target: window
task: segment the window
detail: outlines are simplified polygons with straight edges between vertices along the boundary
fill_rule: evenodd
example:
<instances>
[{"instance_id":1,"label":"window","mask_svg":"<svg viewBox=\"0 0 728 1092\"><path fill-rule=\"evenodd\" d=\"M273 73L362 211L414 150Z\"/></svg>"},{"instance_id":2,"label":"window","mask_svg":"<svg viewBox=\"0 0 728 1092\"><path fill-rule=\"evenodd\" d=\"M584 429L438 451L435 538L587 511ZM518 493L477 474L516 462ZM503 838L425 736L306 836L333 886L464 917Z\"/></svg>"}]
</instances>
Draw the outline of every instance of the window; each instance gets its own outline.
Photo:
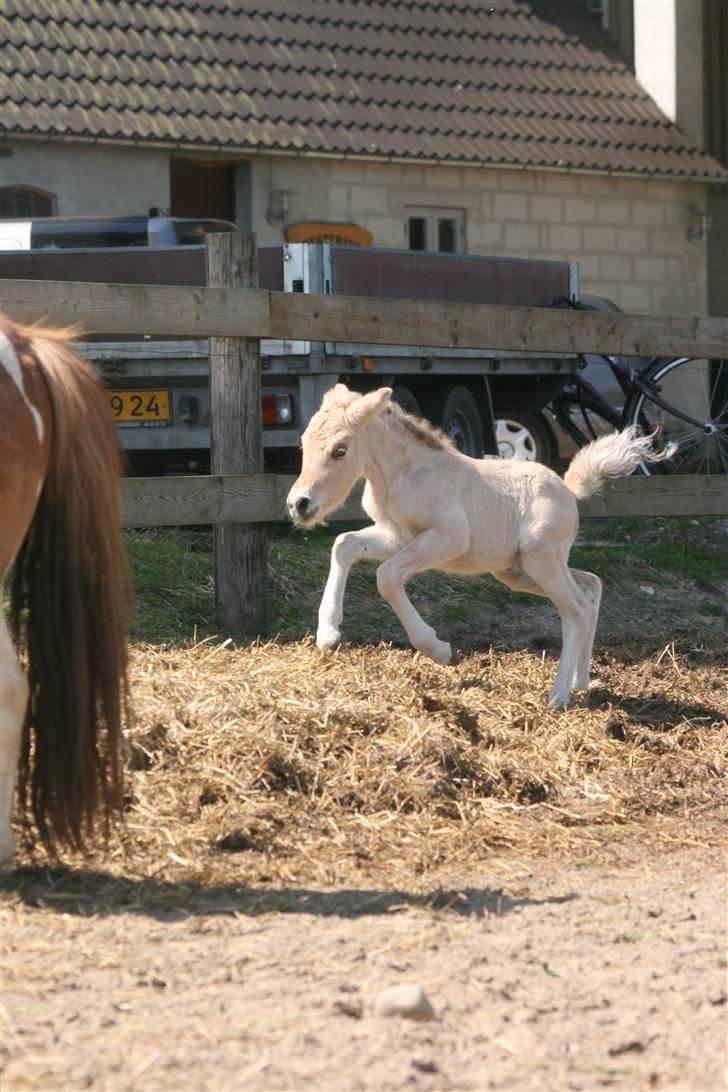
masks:
<instances>
[{"instance_id":1,"label":"window","mask_svg":"<svg viewBox=\"0 0 728 1092\"><path fill-rule=\"evenodd\" d=\"M456 253L465 251L465 210L436 208L410 208L408 212L406 228L407 244L409 249L419 251L434 251L444 253Z\"/></svg>"},{"instance_id":2,"label":"window","mask_svg":"<svg viewBox=\"0 0 728 1092\"><path fill-rule=\"evenodd\" d=\"M22 185L0 186L0 219L35 218L48 217L54 215L55 207L55 198L53 194L47 192L31 186Z\"/></svg>"},{"instance_id":3,"label":"window","mask_svg":"<svg viewBox=\"0 0 728 1092\"><path fill-rule=\"evenodd\" d=\"M591 15L605 28L609 28L609 7L608 0L582 0Z\"/></svg>"}]
</instances>

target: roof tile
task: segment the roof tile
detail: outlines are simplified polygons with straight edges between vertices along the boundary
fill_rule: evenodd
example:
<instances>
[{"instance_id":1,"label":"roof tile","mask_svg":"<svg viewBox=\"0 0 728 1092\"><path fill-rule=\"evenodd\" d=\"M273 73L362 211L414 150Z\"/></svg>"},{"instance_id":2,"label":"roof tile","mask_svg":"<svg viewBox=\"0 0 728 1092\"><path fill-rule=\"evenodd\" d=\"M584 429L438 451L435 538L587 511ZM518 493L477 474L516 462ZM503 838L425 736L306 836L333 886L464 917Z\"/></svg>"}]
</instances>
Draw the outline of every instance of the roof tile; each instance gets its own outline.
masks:
<instances>
[{"instance_id":1,"label":"roof tile","mask_svg":"<svg viewBox=\"0 0 728 1092\"><path fill-rule=\"evenodd\" d=\"M259 150L273 149L547 167L563 167L725 178L728 174L665 118L634 77L598 24L574 0L366 0L235 0L173 0L1 0L3 125L7 133L39 132Z\"/></svg>"}]
</instances>

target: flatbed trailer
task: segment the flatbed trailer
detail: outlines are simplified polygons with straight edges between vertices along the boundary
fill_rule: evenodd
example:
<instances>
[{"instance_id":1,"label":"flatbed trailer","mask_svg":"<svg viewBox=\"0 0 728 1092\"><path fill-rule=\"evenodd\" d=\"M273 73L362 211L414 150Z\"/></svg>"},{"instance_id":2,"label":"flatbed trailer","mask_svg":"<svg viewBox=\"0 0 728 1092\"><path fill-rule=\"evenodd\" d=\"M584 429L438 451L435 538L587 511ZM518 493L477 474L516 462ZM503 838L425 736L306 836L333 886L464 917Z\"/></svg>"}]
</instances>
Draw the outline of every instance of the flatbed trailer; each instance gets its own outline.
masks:
<instances>
[{"instance_id":1,"label":"flatbed trailer","mask_svg":"<svg viewBox=\"0 0 728 1092\"><path fill-rule=\"evenodd\" d=\"M523 353L324 342L263 340L261 344L263 439L267 466L278 468L295 465L302 433L326 390L339 381L363 392L387 384L403 406L441 426L461 449L472 455L497 454L494 421L514 413L535 413L543 408L577 368L574 355ZM264 245L258 248L259 286L268 290L447 302L546 307L557 297L579 298L578 267L571 262L537 261L323 244ZM209 343L152 339L141 337L113 341L93 339L79 345L80 353L95 363L104 378L132 472L147 474L208 469L210 448ZM206 282L204 246L185 246L165 249L144 247L0 252L0 278L49 279L118 283L202 285Z\"/></svg>"}]
</instances>

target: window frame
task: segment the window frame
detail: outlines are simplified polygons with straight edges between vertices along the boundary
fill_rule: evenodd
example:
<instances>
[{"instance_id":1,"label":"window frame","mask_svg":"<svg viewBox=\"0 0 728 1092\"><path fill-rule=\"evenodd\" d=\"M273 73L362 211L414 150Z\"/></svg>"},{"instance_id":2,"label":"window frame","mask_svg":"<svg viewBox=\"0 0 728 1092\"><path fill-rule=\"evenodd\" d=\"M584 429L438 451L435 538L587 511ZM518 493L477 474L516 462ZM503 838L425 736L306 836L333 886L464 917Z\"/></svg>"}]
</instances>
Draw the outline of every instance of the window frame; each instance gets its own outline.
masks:
<instances>
[{"instance_id":1,"label":"window frame","mask_svg":"<svg viewBox=\"0 0 728 1092\"><path fill-rule=\"evenodd\" d=\"M405 209L405 217L404 232L407 249L415 253L466 253L466 210L462 208L442 206L433 206L407 205ZM429 245L431 241L439 244L439 222L448 220L455 221L455 239L456 245L454 250L440 250L438 246ZM425 248L421 250L410 246L411 229L410 224L414 218L426 221L426 229Z\"/></svg>"},{"instance_id":2,"label":"window frame","mask_svg":"<svg viewBox=\"0 0 728 1092\"><path fill-rule=\"evenodd\" d=\"M39 187L22 183L12 183L0 186L0 204L4 195L8 193L22 193L31 196L31 205L34 199L39 198L49 203L50 212L38 212L34 207L30 214L16 213L5 216L0 213L3 219L14 220L22 219L26 220L46 218L55 216L57 211L57 198L55 194Z\"/></svg>"}]
</instances>

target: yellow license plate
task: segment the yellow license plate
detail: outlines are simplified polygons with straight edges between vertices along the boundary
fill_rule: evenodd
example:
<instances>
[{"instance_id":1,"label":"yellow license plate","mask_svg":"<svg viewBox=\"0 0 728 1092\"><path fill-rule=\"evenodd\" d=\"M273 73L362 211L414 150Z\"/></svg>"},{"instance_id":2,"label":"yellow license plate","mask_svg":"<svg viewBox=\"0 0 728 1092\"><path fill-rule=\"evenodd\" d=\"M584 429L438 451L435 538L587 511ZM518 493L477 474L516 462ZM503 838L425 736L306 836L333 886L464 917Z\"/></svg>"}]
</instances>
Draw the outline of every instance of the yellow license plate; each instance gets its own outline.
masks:
<instances>
[{"instance_id":1,"label":"yellow license plate","mask_svg":"<svg viewBox=\"0 0 728 1092\"><path fill-rule=\"evenodd\" d=\"M107 391L107 395L114 419L118 423L135 424L163 424L171 421L171 402L168 390L125 390Z\"/></svg>"}]
</instances>

